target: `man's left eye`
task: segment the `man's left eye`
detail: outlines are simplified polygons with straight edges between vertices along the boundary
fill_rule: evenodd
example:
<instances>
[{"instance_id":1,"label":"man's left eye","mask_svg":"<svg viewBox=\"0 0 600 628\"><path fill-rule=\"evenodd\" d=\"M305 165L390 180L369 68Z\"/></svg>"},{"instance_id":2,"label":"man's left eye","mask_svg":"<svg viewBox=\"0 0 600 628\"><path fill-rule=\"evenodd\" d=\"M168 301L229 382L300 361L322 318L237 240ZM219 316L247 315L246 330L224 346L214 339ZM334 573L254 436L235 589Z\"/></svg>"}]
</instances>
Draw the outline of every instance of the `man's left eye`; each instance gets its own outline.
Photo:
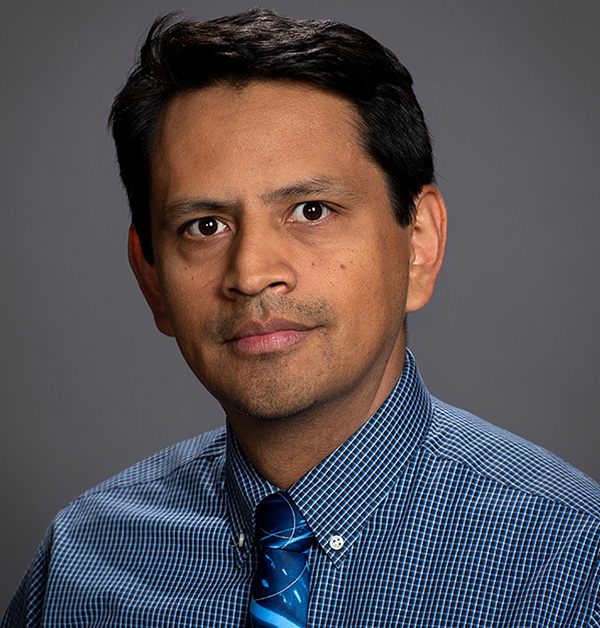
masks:
<instances>
[{"instance_id":1,"label":"man's left eye","mask_svg":"<svg viewBox=\"0 0 600 628\"><path fill-rule=\"evenodd\" d=\"M297 205L291 215L291 222L313 222L318 221L326 217L333 212L331 209L321 202L312 201L310 202L304 202Z\"/></svg>"}]
</instances>

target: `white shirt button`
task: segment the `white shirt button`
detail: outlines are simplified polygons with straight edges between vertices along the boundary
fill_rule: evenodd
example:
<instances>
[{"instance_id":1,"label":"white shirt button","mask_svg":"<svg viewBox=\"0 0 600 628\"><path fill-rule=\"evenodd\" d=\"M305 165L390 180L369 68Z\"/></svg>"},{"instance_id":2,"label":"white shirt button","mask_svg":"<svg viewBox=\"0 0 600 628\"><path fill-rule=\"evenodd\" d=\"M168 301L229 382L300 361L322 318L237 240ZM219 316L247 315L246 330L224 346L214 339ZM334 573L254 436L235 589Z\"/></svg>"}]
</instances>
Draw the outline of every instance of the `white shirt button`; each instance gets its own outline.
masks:
<instances>
[{"instance_id":1,"label":"white shirt button","mask_svg":"<svg viewBox=\"0 0 600 628\"><path fill-rule=\"evenodd\" d=\"M338 535L334 535L330 538L329 543L330 547L334 550L339 550L343 547L344 543L344 540L342 536Z\"/></svg>"}]
</instances>

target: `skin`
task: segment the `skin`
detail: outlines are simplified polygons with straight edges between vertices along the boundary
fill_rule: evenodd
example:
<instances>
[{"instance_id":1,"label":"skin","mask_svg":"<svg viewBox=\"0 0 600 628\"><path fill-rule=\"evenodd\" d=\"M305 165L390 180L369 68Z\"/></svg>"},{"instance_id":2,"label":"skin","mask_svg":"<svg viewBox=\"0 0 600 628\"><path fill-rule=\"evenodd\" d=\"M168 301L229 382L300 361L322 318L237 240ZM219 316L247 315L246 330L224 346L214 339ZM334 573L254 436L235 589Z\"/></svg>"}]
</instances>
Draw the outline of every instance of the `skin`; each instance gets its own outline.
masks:
<instances>
[{"instance_id":1,"label":"skin","mask_svg":"<svg viewBox=\"0 0 600 628\"><path fill-rule=\"evenodd\" d=\"M175 337L184 357L200 381L220 401L244 452L260 473L280 488L288 488L363 425L389 394L403 369L405 348L404 315L423 306L431 296L443 257L446 234L446 210L438 189L426 185L417 200L417 219L406 228L395 221L382 172L360 145L354 108L340 96L304 84L289 82L256 82L241 89L222 84L177 96L166 108L158 131L152 160L151 215L155 265L149 265L143 257L135 228L130 228L129 260L161 332Z\"/></svg>"}]
</instances>

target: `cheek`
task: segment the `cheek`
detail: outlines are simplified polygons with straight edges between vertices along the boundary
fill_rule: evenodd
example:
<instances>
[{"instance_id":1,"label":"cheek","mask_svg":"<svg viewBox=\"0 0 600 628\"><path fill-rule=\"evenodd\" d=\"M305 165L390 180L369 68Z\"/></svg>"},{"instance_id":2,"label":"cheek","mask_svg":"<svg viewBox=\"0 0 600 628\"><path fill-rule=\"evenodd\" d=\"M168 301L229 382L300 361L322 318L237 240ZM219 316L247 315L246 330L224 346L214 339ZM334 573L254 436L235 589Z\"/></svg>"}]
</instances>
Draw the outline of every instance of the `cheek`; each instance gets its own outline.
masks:
<instances>
[{"instance_id":1,"label":"cheek","mask_svg":"<svg viewBox=\"0 0 600 628\"><path fill-rule=\"evenodd\" d=\"M355 283L359 285L359 305L362 316L368 314L374 324L395 326L396 321L401 322L404 317L408 285L408 275L409 271L408 256L404 254L403 243L396 238L389 238L383 237L378 242L377 246L370 246L362 255L359 262L355 263L358 279Z\"/></svg>"},{"instance_id":2,"label":"cheek","mask_svg":"<svg viewBox=\"0 0 600 628\"><path fill-rule=\"evenodd\" d=\"M200 269L187 266L175 267L163 267L159 269L159 274L164 304L170 321L174 328L177 335L186 333L186 328L192 325L195 329L200 321L210 316L210 305L213 300L211 296L216 293L217 285L214 279Z\"/></svg>"},{"instance_id":3,"label":"cheek","mask_svg":"<svg viewBox=\"0 0 600 628\"><path fill-rule=\"evenodd\" d=\"M398 244L394 242L383 242L377 247L370 246L340 250L330 264L319 267L316 276L322 287L322 294L338 311L342 316L360 327L367 327L373 324L384 325L397 318L403 318L407 290L408 264L399 256L386 254L390 247Z\"/></svg>"}]
</instances>

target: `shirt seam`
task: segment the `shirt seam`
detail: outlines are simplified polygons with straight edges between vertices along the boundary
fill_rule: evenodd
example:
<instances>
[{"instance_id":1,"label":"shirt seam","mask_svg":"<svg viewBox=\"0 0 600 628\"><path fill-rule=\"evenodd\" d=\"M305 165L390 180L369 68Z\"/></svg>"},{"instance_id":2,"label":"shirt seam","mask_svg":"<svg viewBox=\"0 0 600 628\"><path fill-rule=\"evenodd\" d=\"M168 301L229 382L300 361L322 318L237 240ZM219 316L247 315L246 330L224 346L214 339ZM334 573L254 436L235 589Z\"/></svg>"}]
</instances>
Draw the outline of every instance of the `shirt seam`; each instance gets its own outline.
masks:
<instances>
[{"instance_id":1,"label":"shirt seam","mask_svg":"<svg viewBox=\"0 0 600 628\"><path fill-rule=\"evenodd\" d=\"M120 483L118 482L111 486L106 486L98 485L87 490L75 498L64 507L68 508L71 505L81 500L98 494L107 493L117 490L125 490L165 480L176 473L203 459L217 459L225 456L225 451L213 454L200 454L192 459L182 463L175 467L155 477L141 480ZM211 468L211 478L215 476ZM224 476L224 471L218 474Z\"/></svg>"},{"instance_id":2,"label":"shirt seam","mask_svg":"<svg viewBox=\"0 0 600 628\"><path fill-rule=\"evenodd\" d=\"M472 472L480 477L491 481L506 488L553 504L558 505L571 511L583 515L590 520L595 522L600 525L600 517L582 508L567 503L559 499L549 497L540 493L528 490L526 488L520 487L488 473L485 473L479 470L472 465L457 457L447 454L437 453L429 442L424 442L422 446L426 450L437 460L446 460L451 461Z\"/></svg>"}]
</instances>

